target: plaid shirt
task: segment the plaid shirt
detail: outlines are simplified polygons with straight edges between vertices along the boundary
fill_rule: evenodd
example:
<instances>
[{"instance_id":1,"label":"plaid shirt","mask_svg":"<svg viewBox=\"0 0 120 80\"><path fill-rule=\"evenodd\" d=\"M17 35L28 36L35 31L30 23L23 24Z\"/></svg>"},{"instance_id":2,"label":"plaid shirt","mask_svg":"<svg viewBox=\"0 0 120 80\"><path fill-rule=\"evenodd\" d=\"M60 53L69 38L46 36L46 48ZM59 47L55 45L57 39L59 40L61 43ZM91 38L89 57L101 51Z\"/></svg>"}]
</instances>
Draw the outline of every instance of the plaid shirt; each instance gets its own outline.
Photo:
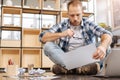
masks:
<instances>
[{"instance_id":1,"label":"plaid shirt","mask_svg":"<svg viewBox=\"0 0 120 80\"><path fill-rule=\"evenodd\" d=\"M83 18L81 23L80 26L82 30L82 34L84 39L85 39L85 45L89 44L94 42L96 36L97 37L101 37L102 34L108 34L112 36L111 32L110 32L99 26L92 22L91 22L88 20L84 18ZM46 32L50 32L55 33L61 32L67 30L69 27L70 29L70 23L69 19L67 19L65 20L59 24L54 25L53 27L46 31L41 33L39 36L40 41L42 42L41 39ZM68 51L68 49L69 39L70 39L67 35L66 37L62 37L59 39L59 43L58 44L61 48L62 50L67 51Z\"/></svg>"}]
</instances>

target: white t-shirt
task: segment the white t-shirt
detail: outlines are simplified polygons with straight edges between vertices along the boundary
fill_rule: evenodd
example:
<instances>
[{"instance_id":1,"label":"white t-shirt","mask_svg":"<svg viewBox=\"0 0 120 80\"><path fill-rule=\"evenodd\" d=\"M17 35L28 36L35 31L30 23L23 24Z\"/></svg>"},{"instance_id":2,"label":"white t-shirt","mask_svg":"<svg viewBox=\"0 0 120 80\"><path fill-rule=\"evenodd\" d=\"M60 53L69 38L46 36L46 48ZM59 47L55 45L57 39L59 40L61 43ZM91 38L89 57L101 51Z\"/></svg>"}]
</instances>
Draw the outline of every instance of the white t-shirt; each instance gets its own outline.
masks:
<instances>
[{"instance_id":1,"label":"white t-shirt","mask_svg":"<svg viewBox=\"0 0 120 80\"><path fill-rule=\"evenodd\" d=\"M72 36L69 41L69 45L68 49L69 51L77 48L78 47L85 45L84 44L84 40L85 42L84 38L83 40L82 31L79 26L71 26L71 28L74 32L73 38Z\"/></svg>"}]
</instances>

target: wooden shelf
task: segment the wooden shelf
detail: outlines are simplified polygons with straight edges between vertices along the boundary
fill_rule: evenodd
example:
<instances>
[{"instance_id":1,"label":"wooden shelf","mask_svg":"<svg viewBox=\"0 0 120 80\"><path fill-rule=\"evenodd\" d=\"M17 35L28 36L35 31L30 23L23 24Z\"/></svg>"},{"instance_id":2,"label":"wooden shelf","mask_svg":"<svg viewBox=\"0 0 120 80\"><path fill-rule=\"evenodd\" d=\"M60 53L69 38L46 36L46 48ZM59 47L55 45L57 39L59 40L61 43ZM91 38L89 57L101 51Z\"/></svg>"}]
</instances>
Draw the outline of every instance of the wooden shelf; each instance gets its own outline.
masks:
<instances>
[{"instance_id":1,"label":"wooden shelf","mask_svg":"<svg viewBox=\"0 0 120 80\"><path fill-rule=\"evenodd\" d=\"M39 34L40 33L40 29L36 29L24 28L23 31L24 34Z\"/></svg>"},{"instance_id":2,"label":"wooden shelf","mask_svg":"<svg viewBox=\"0 0 120 80\"><path fill-rule=\"evenodd\" d=\"M1 47L21 47L21 40L1 40Z\"/></svg>"},{"instance_id":3,"label":"wooden shelf","mask_svg":"<svg viewBox=\"0 0 120 80\"><path fill-rule=\"evenodd\" d=\"M8 63L8 60L11 59L13 60L14 64L20 66L20 56L21 50L16 48L1 48L0 51L1 52L0 55L0 60L1 58L0 63L1 63L0 67L3 68L7 67Z\"/></svg>"},{"instance_id":4,"label":"wooden shelf","mask_svg":"<svg viewBox=\"0 0 120 80\"><path fill-rule=\"evenodd\" d=\"M21 27L22 22L21 18L22 20L22 8L15 7L11 7L5 6L3 7L2 8L2 26L13 27ZM19 15L19 22L18 26L16 26L13 24L8 24L4 23L5 21L4 17L5 18L6 17L5 14L18 15ZM12 21L12 16L10 16L11 18ZM13 17L13 19L14 19L14 18ZM14 22L14 21L13 20L13 22Z\"/></svg>"},{"instance_id":5,"label":"wooden shelf","mask_svg":"<svg viewBox=\"0 0 120 80\"><path fill-rule=\"evenodd\" d=\"M11 7L6 6L2 7L2 13L5 14L19 14L19 16L22 12L22 9L18 7Z\"/></svg>"},{"instance_id":6,"label":"wooden shelf","mask_svg":"<svg viewBox=\"0 0 120 80\"><path fill-rule=\"evenodd\" d=\"M18 5L14 6L10 6L4 5L1 7L6 7L17 8L22 8L22 6L16 6Z\"/></svg>"},{"instance_id":7,"label":"wooden shelf","mask_svg":"<svg viewBox=\"0 0 120 80\"><path fill-rule=\"evenodd\" d=\"M18 31L22 30L22 27L16 26L2 26L1 29L4 30L9 30L14 31Z\"/></svg>"},{"instance_id":8,"label":"wooden shelf","mask_svg":"<svg viewBox=\"0 0 120 80\"><path fill-rule=\"evenodd\" d=\"M41 14L54 15L59 15L60 13L60 11L56 10L43 10L45 9L41 10Z\"/></svg>"},{"instance_id":9,"label":"wooden shelf","mask_svg":"<svg viewBox=\"0 0 120 80\"><path fill-rule=\"evenodd\" d=\"M41 12L41 10L39 9L35 9L27 8L23 8L23 13L27 13L40 14Z\"/></svg>"},{"instance_id":10,"label":"wooden shelf","mask_svg":"<svg viewBox=\"0 0 120 80\"><path fill-rule=\"evenodd\" d=\"M61 14L62 19L63 18L67 18L68 16L67 15L67 11L62 11Z\"/></svg>"},{"instance_id":11,"label":"wooden shelf","mask_svg":"<svg viewBox=\"0 0 120 80\"><path fill-rule=\"evenodd\" d=\"M83 15L83 17L90 17L95 14L90 12L85 12Z\"/></svg>"},{"instance_id":12,"label":"wooden shelf","mask_svg":"<svg viewBox=\"0 0 120 80\"><path fill-rule=\"evenodd\" d=\"M41 44L39 40L39 35L41 31L39 30L41 29L32 29L26 28L24 29L23 30L23 41L22 39L23 43L22 41L22 47L41 47Z\"/></svg>"},{"instance_id":13,"label":"wooden shelf","mask_svg":"<svg viewBox=\"0 0 120 80\"><path fill-rule=\"evenodd\" d=\"M89 17L93 15L94 15L94 13L86 12L84 12L83 17ZM62 10L61 15L63 18L67 18L67 11L63 11Z\"/></svg>"},{"instance_id":14,"label":"wooden shelf","mask_svg":"<svg viewBox=\"0 0 120 80\"><path fill-rule=\"evenodd\" d=\"M41 27L42 31L50 29L51 28L47 28L43 27L42 28Z\"/></svg>"},{"instance_id":15,"label":"wooden shelf","mask_svg":"<svg viewBox=\"0 0 120 80\"><path fill-rule=\"evenodd\" d=\"M29 48L31 49L23 49L22 52L22 67L28 67L28 64L34 64L35 69L36 68L39 67L40 69L41 65L41 50L39 49L33 49Z\"/></svg>"}]
</instances>

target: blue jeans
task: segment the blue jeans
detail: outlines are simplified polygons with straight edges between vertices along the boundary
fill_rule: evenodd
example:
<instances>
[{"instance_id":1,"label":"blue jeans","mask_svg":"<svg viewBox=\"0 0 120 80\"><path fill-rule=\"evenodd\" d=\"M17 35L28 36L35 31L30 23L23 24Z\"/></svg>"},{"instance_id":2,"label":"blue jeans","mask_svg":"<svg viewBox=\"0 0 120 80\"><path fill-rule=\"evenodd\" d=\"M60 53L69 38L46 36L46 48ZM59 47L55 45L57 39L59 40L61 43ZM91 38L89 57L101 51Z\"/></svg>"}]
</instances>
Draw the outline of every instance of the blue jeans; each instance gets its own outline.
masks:
<instances>
[{"instance_id":1,"label":"blue jeans","mask_svg":"<svg viewBox=\"0 0 120 80\"><path fill-rule=\"evenodd\" d=\"M55 64L60 64L58 65L64 66L64 65L60 57L61 54L65 54L65 53L56 43L52 42L47 42L44 46L43 48L44 50L45 55L49 57ZM105 59L105 58L99 62L100 66L101 69L103 66L103 62ZM107 53L107 56L109 52L110 54L110 51L105 52ZM99 45L98 43L97 45Z\"/></svg>"}]
</instances>

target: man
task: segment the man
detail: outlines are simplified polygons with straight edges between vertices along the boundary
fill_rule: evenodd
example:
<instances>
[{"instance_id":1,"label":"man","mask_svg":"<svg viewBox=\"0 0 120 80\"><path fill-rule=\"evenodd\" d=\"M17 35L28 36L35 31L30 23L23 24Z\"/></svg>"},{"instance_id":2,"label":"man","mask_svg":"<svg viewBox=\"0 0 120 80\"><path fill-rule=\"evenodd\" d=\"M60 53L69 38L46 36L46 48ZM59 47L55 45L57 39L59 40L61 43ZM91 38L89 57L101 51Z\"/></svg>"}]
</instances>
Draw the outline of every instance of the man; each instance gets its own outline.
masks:
<instances>
[{"instance_id":1,"label":"man","mask_svg":"<svg viewBox=\"0 0 120 80\"><path fill-rule=\"evenodd\" d=\"M69 2L67 6L68 10L68 18L70 19L65 20L59 24L54 25L54 26L47 31L46 32L42 32L39 37L41 42L46 43L44 46L44 48L45 54L57 65L54 65L52 69L53 73L58 74L80 74L91 75L95 74L99 71L101 67L100 66L102 65L100 61L100 63L93 63L85 66L70 70L68 70L62 67L63 64L62 63L59 57L60 54L64 54L68 52L81 46L87 45L94 42L94 40L92 40L96 37L94 36L102 38L101 39L101 42L97 49L95 53L93 53L93 59L98 59L102 60L104 59L106 55L106 51L108 47L109 46L110 46L112 40L111 36L112 36L110 32L106 30L92 22L84 18L82 18L84 13L83 14L82 6L81 2L78 0L73 0ZM53 42L57 40L59 40L59 44Z\"/></svg>"}]
</instances>

